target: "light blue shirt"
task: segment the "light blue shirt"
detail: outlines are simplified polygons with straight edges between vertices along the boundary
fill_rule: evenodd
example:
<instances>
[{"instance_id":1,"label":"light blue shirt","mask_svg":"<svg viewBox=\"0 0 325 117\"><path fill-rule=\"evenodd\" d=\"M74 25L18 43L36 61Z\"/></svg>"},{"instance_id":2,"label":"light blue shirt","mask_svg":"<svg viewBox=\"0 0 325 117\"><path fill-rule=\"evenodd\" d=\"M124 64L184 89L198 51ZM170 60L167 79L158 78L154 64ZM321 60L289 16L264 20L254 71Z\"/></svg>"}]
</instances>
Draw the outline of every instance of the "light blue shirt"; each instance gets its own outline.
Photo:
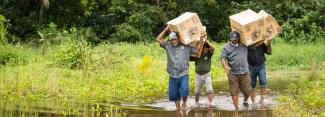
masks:
<instances>
[{"instance_id":1,"label":"light blue shirt","mask_svg":"<svg viewBox=\"0 0 325 117\"><path fill-rule=\"evenodd\" d=\"M191 49L193 48L187 45L181 44L180 44L177 46L172 46L171 42L167 41L168 42L164 41L163 42L160 46L166 50L167 56L167 71L171 77L176 78L178 78L182 76L190 74L189 73L189 59L191 54L194 49Z\"/></svg>"}]
</instances>

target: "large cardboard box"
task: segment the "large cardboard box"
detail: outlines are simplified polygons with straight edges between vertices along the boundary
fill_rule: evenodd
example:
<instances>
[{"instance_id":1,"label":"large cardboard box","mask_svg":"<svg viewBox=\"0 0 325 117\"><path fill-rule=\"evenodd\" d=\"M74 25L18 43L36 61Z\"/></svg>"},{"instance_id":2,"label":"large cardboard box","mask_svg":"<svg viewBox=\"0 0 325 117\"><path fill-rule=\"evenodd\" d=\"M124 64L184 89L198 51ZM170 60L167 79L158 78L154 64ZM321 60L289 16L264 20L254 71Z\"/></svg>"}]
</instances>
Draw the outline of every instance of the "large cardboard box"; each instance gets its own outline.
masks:
<instances>
[{"instance_id":1,"label":"large cardboard box","mask_svg":"<svg viewBox=\"0 0 325 117\"><path fill-rule=\"evenodd\" d=\"M231 30L234 31L238 31L241 35L240 42L247 46L248 46L257 42L263 40L261 35L263 26L264 26L264 17L249 9L233 15L232 15L228 18L230 18Z\"/></svg>"},{"instance_id":2,"label":"large cardboard box","mask_svg":"<svg viewBox=\"0 0 325 117\"><path fill-rule=\"evenodd\" d=\"M200 40L200 38L201 34L205 32L205 28L202 24L197 14L195 13L189 12L187 12L172 20L167 23L168 24L170 25L170 31L172 31L177 32L180 37L180 42L186 45L189 45L193 47L197 47L198 43Z\"/></svg>"},{"instance_id":3,"label":"large cardboard box","mask_svg":"<svg viewBox=\"0 0 325 117\"><path fill-rule=\"evenodd\" d=\"M263 16L264 20L264 24L265 23L263 28L262 31L262 37L263 41L265 39L272 39L281 31L281 27L280 26L272 16L273 15L269 14L263 10L261 10L258 14L262 16Z\"/></svg>"}]
</instances>

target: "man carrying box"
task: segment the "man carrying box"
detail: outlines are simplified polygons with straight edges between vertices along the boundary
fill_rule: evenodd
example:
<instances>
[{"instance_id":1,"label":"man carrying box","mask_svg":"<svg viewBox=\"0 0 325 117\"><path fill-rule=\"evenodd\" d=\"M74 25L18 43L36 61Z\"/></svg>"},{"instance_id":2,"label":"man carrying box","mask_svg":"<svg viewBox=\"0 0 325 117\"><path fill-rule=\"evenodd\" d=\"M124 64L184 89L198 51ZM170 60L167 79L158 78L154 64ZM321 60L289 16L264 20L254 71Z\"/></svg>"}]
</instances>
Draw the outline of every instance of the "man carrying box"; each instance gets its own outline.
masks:
<instances>
[{"instance_id":1,"label":"man carrying box","mask_svg":"<svg viewBox=\"0 0 325 117\"><path fill-rule=\"evenodd\" d=\"M259 80L260 90L261 96L260 103L263 103L264 98L267 92L266 91L267 84L266 75L266 71L265 62L266 60L265 53L269 55L273 54L272 53L271 42L273 40L269 39L265 39L265 41L261 41L255 44L248 46L248 58L249 70L251 74L251 99L253 103L254 107L255 105L255 96L256 98L255 89L257 80L257 76Z\"/></svg>"},{"instance_id":2,"label":"man carrying box","mask_svg":"<svg viewBox=\"0 0 325 117\"><path fill-rule=\"evenodd\" d=\"M228 76L228 80L230 85L230 93L232 97L233 103L235 107L236 111L237 110L239 109L238 104L238 100L239 88L241 91L244 95L244 101L243 103L245 107L248 107L249 105L247 101L249 96L250 82L250 74L248 69L247 54L247 47L245 46L241 43L239 43L240 34L236 31L232 31L230 34L230 40L222 50L220 58L221 59L221 63Z\"/></svg>"},{"instance_id":3,"label":"man carrying box","mask_svg":"<svg viewBox=\"0 0 325 117\"><path fill-rule=\"evenodd\" d=\"M197 107L199 107L199 98L203 84L207 85L206 86L206 94L208 94L208 105L211 106L212 104L213 94L213 90L211 76L210 69L211 71L211 59L214 52L214 47L211 47L213 46L208 43L210 42L205 42L201 40L201 41L199 42L204 44L203 46L201 58L191 57L190 61L195 61L195 70L196 74L195 81L196 86L195 95L195 102Z\"/></svg>"},{"instance_id":4,"label":"man carrying box","mask_svg":"<svg viewBox=\"0 0 325 117\"><path fill-rule=\"evenodd\" d=\"M183 100L182 108L186 108L186 103L189 90L188 81L189 83L189 59L192 52L192 47L180 43L179 37L175 32L171 32L169 35L170 40L165 42L164 38L170 26L168 25L164 30L164 31L160 33L156 39L156 40L160 45L160 46L166 50L167 56L167 71L170 76L169 81L169 85L168 89L169 99L171 101L175 101L176 108L179 110L181 108L180 103L181 97Z\"/></svg>"}]
</instances>

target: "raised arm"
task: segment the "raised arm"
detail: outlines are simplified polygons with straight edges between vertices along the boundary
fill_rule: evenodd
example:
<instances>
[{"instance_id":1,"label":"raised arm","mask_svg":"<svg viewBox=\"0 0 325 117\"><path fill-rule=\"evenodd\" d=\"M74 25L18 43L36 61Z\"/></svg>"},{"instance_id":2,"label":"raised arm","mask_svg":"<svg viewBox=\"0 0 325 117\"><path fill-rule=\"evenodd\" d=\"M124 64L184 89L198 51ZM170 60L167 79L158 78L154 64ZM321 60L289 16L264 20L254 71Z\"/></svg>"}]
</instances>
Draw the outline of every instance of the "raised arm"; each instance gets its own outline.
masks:
<instances>
[{"instance_id":1,"label":"raised arm","mask_svg":"<svg viewBox=\"0 0 325 117\"><path fill-rule=\"evenodd\" d=\"M215 49L212 44L213 43L211 43L208 41L205 42L208 43L209 47L210 47L209 50L210 53L213 54Z\"/></svg>"},{"instance_id":2,"label":"raised arm","mask_svg":"<svg viewBox=\"0 0 325 117\"><path fill-rule=\"evenodd\" d=\"M169 29L169 25L167 25L167 27L160 33L156 39L157 42L161 45L163 43L164 37L166 33L166 31L170 30Z\"/></svg>"},{"instance_id":3,"label":"raised arm","mask_svg":"<svg viewBox=\"0 0 325 117\"><path fill-rule=\"evenodd\" d=\"M265 41L260 41L255 44L256 48L257 47L261 46L264 42Z\"/></svg>"},{"instance_id":4,"label":"raised arm","mask_svg":"<svg viewBox=\"0 0 325 117\"><path fill-rule=\"evenodd\" d=\"M269 55L273 54L272 53L272 49L271 45L272 43L272 39L266 39L264 42L266 46L266 50L265 53Z\"/></svg>"}]
</instances>

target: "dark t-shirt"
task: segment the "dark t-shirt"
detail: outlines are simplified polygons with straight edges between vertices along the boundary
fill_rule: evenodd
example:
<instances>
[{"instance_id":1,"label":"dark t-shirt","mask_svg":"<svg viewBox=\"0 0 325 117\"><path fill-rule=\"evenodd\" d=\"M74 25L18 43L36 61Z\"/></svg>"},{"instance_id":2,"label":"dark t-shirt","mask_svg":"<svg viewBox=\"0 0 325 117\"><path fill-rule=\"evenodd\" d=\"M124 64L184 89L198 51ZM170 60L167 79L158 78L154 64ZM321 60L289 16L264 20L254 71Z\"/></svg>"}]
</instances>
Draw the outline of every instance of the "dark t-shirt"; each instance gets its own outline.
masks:
<instances>
[{"instance_id":1,"label":"dark t-shirt","mask_svg":"<svg viewBox=\"0 0 325 117\"><path fill-rule=\"evenodd\" d=\"M207 73L210 72L211 68L211 60L213 53L211 53L210 51L208 52L200 57L201 58L195 58L195 69L196 73L202 75Z\"/></svg>"},{"instance_id":2,"label":"dark t-shirt","mask_svg":"<svg viewBox=\"0 0 325 117\"><path fill-rule=\"evenodd\" d=\"M257 47L256 46L255 44L252 45L248 46L248 54L247 58L248 60L248 64L252 66L258 66L264 64L264 63L266 60L265 53L267 53L267 48L269 47L264 44L261 45Z\"/></svg>"}]
</instances>

